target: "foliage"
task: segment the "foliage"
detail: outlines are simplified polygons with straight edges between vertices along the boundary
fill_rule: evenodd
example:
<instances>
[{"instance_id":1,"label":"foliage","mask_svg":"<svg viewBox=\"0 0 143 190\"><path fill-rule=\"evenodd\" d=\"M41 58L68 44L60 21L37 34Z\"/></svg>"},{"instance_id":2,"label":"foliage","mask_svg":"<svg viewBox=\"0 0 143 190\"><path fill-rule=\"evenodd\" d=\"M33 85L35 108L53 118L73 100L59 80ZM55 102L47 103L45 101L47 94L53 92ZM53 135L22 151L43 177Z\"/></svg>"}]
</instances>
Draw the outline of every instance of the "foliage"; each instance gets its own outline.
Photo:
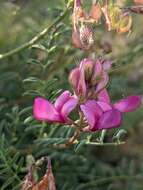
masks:
<instances>
[{"instance_id":1,"label":"foliage","mask_svg":"<svg viewBox=\"0 0 143 190\"><path fill-rule=\"evenodd\" d=\"M93 190L106 189L110 190L123 188L133 190L143 189L143 184L142 179L143 175L142 154L142 108L135 112L125 116L123 128L127 130L128 137L126 145L100 147L88 144L89 137L94 140L102 136L100 132L92 135L86 133L81 137L80 142L65 150L60 150L52 148L52 144L59 144L65 142L73 133L73 129L66 125L61 127L51 124L38 122L33 118L32 110L33 100L37 95L43 96L52 101L57 97L62 90L70 88L67 80L70 69L74 67L85 54L73 48L71 44L71 22L69 22L71 11L69 8L67 15L54 26L43 39L39 41L30 48L20 52L10 57L0 60L0 158L0 184L1 190L14 190L19 189L30 165L36 160L47 155L51 157L53 166L53 173L55 174L57 189L67 190L82 190L86 189ZM142 37L142 28L141 26L143 18L133 15L134 24L132 32L128 35L117 35L113 32L105 32L105 28L102 24L95 29L96 52L101 55L104 53L103 45L107 44L111 46L112 52L104 56L114 61L113 69L110 74L113 78L109 87L112 93L113 99L116 100L122 96L133 94L142 94L143 90L142 55L143 48ZM62 0L36 1L6 1L0 3L0 16L2 21L0 24L0 39L1 53L11 50L28 41L37 33L41 31L52 23L66 9L67 1ZM105 137L105 141L110 142L112 137L117 138L124 135L124 131L118 131L112 130L107 133ZM42 177L43 167L38 174Z\"/></svg>"}]
</instances>

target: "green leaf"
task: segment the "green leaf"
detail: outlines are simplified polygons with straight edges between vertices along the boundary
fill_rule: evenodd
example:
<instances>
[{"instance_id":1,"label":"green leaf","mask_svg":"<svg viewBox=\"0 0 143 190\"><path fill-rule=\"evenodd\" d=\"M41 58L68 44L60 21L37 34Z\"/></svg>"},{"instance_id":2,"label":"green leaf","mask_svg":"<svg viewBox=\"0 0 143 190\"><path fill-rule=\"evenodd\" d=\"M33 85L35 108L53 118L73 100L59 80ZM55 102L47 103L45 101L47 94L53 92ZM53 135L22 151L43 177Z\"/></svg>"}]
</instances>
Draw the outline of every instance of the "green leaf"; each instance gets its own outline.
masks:
<instances>
[{"instance_id":1,"label":"green leaf","mask_svg":"<svg viewBox=\"0 0 143 190\"><path fill-rule=\"evenodd\" d=\"M27 117L24 121L24 124L27 124L33 121L34 120L33 116L31 116Z\"/></svg>"},{"instance_id":2,"label":"green leaf","mask_svg":"<svg viewBox=\"0 0 143 190\"><path fill-rule=\"evenodd\" d=\"M28 106L30 107L27 107L23 109L19 112L19 116L21 116L25 114L26 113L27 113L31 112L33 107L32 106Z\"/></svg>"},{"instance_id":3,"label":"green leaf","mask_svg":"<svg viewBox=\"0 0 143 190\"><path fill-rule=\"evenodd\" d=\"M86 140L82 140L75 144L74 146L74 150L75 152L79 151L82 146L85 145L87 140L85 139Z\"/></svg>"}]
</instances>

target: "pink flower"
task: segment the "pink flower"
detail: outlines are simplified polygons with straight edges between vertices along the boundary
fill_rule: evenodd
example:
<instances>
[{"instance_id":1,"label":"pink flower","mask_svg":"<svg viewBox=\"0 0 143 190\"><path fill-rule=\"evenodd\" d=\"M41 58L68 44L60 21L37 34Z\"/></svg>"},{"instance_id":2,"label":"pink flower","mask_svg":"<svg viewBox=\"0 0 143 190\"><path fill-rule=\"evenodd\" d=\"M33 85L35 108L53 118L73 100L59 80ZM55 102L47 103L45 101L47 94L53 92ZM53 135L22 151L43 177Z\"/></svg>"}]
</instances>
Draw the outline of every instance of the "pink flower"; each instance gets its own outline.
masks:
<instances>
[{"instance_id":1,"label":"pink flower","mask_svg":"<svg viewBox=\"0 0 143 190\"><path fill-rule=\"evenodd\" d=\"M106 89L105 89L101 91L98 96L98 100L88 100L84 105L83 103L80 107L89 125L89 126L83 129L85 131L93 131L105 129L115 128L120 126L122 121L122 114L125 112L130 112L135 110L140 106L141 102L141 97L139 96L129 96L126 98L122 99L116 103L112 104L111 105L110 99L108 93Z\"/></svg>"},{"instance_id":2,"label":"pink flower","mask_svg":"<svg viewBox=\"0 0 143 190\"><path fill-rule=\"evenodd\" d=\"M77 106L78 100L76 97L71 95L69 91L64 91L57 99L54 105L47 100L43 98L39 97L35 98L33 112L35 118L40 121L54 122L65 123L70 123L71 120L70 119L68 116L73 109Z\"/></svg>"}]
</instances>

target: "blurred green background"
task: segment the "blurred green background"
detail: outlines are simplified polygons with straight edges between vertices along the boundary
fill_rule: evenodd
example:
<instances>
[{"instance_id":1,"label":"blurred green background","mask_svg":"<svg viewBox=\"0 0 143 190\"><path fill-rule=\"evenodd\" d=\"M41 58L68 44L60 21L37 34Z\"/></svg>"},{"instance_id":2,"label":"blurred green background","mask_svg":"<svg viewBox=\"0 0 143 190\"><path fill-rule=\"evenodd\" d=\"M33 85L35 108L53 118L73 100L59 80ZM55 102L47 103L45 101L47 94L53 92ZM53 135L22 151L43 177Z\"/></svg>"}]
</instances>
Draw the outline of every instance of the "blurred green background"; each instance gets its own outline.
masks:
<instances>
[{"instance_id":1,"label":"blurred green background","mask_svg":"<svg viewBox=\"0 0 143 190\"><path fill-rule=\"evenodd\" d=\"M53 101L62 89L71 89L68 83L68 75L70 71L80 60L89 55L74 48L71 43L71 30L72 32L71 18L72 10L70 10L64 19L55 26L46 36L33 47L20 52L10 57L0 60L0 184L1 190L9 190L20 189L20 185L27 172L27 168L34 159L38 159L42 156L49 155L52 159L53 171L55 175L57 187L58 190L122 190L143 190L143 111L142 107L135 112L125 115L122 128L127 130L126 141L125 145L111 147L99 147L83 145L79 148L75 147L65 150L56 150L48 147L48 145L59 140L58 142L62 142L62 138L67 138L74 132L66 126L59 127L58 125L41 124L33 119L32 114L32 106L34 97L38 95L43 95ZM95 45L95 55L102 55L113 60L114 64L110 74L110 82L109 89L111 96L114 101L128 95L137 94L143 95L143 16L133 14L133 25L132 30L129 34L119 35L114 32L107 32L106 27L102 24L94 27ZM0 54L15 48L28 41L50 24L66 9L67 0L8 0L0 0ZM105 140L109 141L118 131L112 130L107 133ZM101 133L96 133L91 137L94 139ZM132 1L126 1L126 6L131 5ZM40 170L34 175L38 176L42 175ZM92 2L86 1L87 5ZM83 134L81 140L85 139Z\"/></svg>"}]
</instances>

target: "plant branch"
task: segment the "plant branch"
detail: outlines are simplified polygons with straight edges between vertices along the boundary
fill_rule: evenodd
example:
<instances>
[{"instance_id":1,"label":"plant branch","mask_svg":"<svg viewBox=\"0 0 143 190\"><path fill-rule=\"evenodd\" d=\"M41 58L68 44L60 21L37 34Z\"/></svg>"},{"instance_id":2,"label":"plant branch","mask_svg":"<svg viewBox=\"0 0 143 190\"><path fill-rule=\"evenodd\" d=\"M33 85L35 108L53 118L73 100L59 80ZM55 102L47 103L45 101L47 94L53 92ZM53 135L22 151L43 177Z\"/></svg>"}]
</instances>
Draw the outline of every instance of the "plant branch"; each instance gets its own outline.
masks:
<instances>
[{"instance_id":1,"label":"plant branch","mask_svg":"<svg viewBox=\"0 0 143 190\"><path fill-rule=\"evenodd\" d=\"M73 4L73 0L70 0L67 6L67 7L63 13L49 26L35 36L29 41L22 45L14 49L9 51L9 52L2 54L0 54L0 60L4 59L5 58L9 57L22 51L23 50L24 50L30 47L36 43L40 40L44 38L53 27L55 27L55 25L57 25L67 14L70 9L72 4Z\"/></svg>"},{"instance_id":2,"label":"plant branch","mask_svg":"<svg viewBox=\"0 0 143 190\"><path fill-rule=\"evenodd\" d=\"M123 142L111 142L107 143L95 142L91 142L89 141L88 143L88 141L84 144L89 145L102 146L116 146L125 144L124 140Z\"/></svg>"}]
</instances>

